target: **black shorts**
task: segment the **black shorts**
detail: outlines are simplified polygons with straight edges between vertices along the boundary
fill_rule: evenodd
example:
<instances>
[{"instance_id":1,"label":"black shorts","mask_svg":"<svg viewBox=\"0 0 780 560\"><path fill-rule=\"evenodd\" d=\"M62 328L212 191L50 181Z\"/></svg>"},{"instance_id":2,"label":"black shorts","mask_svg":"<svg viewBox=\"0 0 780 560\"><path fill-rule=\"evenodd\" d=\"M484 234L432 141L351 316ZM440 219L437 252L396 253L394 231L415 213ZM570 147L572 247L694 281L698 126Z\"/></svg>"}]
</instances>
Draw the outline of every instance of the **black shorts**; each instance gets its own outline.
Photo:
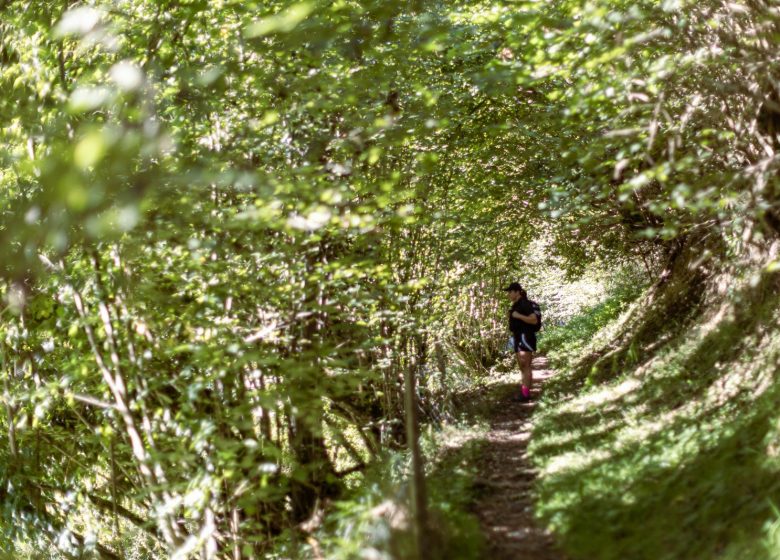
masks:
<instances>
[{"instance_id":1,"label":"black shorts","mask_svg":"<svg viewBox=\"0 0 780 560\"><path fill-rule=\"evenodd\" d=\"M536 334L524 332L524 333L513 333L514 345L514 352L516 353L521 351L528 352L536 352L537 348Z\"/></svg>"}]
</instances>

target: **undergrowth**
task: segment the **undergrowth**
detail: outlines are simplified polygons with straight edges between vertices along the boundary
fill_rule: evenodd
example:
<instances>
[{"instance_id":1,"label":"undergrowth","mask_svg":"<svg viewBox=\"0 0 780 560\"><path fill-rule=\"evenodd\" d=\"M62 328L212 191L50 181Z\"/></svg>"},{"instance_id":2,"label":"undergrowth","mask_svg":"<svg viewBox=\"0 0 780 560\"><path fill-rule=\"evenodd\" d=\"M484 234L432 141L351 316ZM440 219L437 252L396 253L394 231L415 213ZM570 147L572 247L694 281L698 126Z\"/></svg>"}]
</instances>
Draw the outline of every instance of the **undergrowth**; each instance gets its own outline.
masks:
<instances>
[{"instance_id":1,"label":"undergrowth","mask_svg":"<svg viewBox=\"0 0 780 560\"><path fill-rule=\"evenodd\" d=\"M430 368L421 379L420 403L427 421L421 437L421 447L426 460L426 475L429 509L429 529L427 535L430 551L425 560L475 560L483 558L484 540L477 518L468 511L475 500L474 480L478 454L487 427L480 418L480 400L473 397L483 392L484 377L469 374L466 363L452 359L445 379L435 368ZM403 449L389 449L369 466L337 501L322 505L321 519L315 520L314 527L298 527L282 535L272 558L347 560L365 559L378 560L415 558L411 519L408 507L411 461L409 453Z\"/></svg>"},{"instance_id":2,"label":"undergrowth","mask_svg":"<svg viewBox=\"0 0 780 560\"><path fill-rule=\"evenodd\" d=\"M330 560L351 560L356 559L389 560L414 557L410 514L407 507L409 501L408 486L410 466L408 453L400 451L388 452L381 461L377 461L365 475L364 482L350 493L331 505L323 525L313 534L301 539L296 551L279 551L283 557L310 558L326 558ZM438 432L428 431L423 444L430 463L427 474L430 528L427 536L433 553L432 559L450 559L475 560L481 558L483 540L477 519L467 511L474 498L473 486L475 458L480 444L478 440L479 430L478 426L454 425Z\"/></svg>"},{"instance_id":3,"label":"undergrowth","mask_svg":"<svg viewBox=\"0 0 780 560\"><path fill-rule=\"evenodd\" d=\"M594 336L611 323L640 295L644 286L640 283L628 282L613 286L604 300L592 306L584 308L582 312L563 325L545 329L540 336L541 344L547 349L555 349L554 353L550 354L552 368L564 367L573 359L581 355L586 347L593 342Z\"/></svg>"},{"instance_id":4,"label":"undergrowth","mask_svg":"<svg viewBox=\"0 0 780 560\"><path fill-rule=\"evenodd\" d=\"M530 455L540 474L536 489L537 515L556 533L563 547L574 560L683 559L767 560L780 558L780 411L776 405L780 400L780 321L778 317L780 282L777 274L765 272L738 283L726 274L690 288L699 291L686 307L680 293L665 293L656 286L642 294L629 290L616 294L547 336L544 341L557 372L536 415ZM715 290L728 282L728 290Z\"/></svg>"}]
</instances>

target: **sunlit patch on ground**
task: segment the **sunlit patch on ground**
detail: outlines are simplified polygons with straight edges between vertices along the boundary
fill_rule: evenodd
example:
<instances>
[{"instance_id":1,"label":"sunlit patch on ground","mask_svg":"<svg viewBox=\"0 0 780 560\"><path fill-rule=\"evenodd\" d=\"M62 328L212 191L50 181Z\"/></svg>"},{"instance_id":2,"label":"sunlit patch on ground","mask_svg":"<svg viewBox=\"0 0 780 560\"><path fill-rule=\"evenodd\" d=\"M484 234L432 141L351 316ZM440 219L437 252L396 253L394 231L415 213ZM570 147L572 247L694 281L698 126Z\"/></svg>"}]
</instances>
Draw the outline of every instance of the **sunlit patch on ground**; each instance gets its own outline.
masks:
<instances>
[{"instance_id":1,"label":"sunlit patch on ground","mask_svg":"<svg viewBox=\"0 0 780 560\"><path fill-rule=\"evenodd\" d=\"M556 532L576 558L619 560L623 558L777 558L780 492L780 448L777 377L780 363L780 334L772 327L773 308L755 304L756 320L733 315L734 303L724 302L699 317L677 337L664 342L630 368L616 371L611 379L591 385L583 384L571 358L569 370L556 354L552 361L562 365L561 378L556 380L556 390L538 413L530 453L542 474L537 489L537 514ZM568 358L596 351L605 331L615 336L614 324L597 336L587 336L587 345L572 339L561 346Z\"/></svg>"}]
</instances>

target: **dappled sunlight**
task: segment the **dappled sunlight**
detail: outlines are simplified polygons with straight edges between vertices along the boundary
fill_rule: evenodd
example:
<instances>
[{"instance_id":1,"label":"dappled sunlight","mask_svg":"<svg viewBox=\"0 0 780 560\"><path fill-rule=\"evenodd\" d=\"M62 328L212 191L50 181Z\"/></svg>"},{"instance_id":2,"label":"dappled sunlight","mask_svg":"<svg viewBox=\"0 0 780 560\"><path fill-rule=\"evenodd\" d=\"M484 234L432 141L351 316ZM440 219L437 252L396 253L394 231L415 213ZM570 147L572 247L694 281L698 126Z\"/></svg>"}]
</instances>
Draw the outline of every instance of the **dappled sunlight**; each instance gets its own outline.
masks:
<instances>
[{"instance_id":1,"label":"dappled sunlight","mask_svg":"<svg viewBox=\"0 0 780 560\"><path fill-rule=\"evenodd\" d=\"M557 405L554 412L542 416L543 423L558 423L560 418L571 415L572 420L558 425L567 427L566 432L540 431L540 438L533 447L540 450L550 447L564 448L569 444L585 441L591 434L604 434L605 448L597 440L590 450L577 446L577 451L559 454L544 467L545 476L585 470L611 457L655 438L666 442L655 449L654 461L671 468L693 458L707 443L707 433L722 433L722 426L735 411L723 410L723 406L749 391L752 398L759 398L776 380L777 349L780 345L780 337L768 337L750 353L765 357L760 360L735 358L714 383L707 386L700 395L670 410L656 411L643 401L642 383L666 383L692 373L679 369L686 358L698 349L708 331L704 328L691 330L691 338L673 352L666 352L666 358L657 357L637 370L636 377L630 377L616 384L608 384ZM577 416L596 415L600 420L587 428L577 428ZM674 443L670 443L669 434L674 434Z\"/></svg>"},{"instance_id":2,"label":"dappled sunlight","mask_svg":"<svg viewBox=\"0 0 780 560\"><path fill-rule=\"evenodd\" d=\"M753 307L737 313L734 300L718 301L694 318L677 338L654 349L652 355L624 373L615 372L616 379L549 401L539 417L531 452L542 474L538 513L568 541L600 558L586 539L596 531L607 539L620 532L629 535L622 553L610 552L604 558L632 557L645 548L663 554L654 542L645 537L633 520L645 519L648 532L677 535L679 527L690 526L699 531L712 530L708 524L735 516L753 517L759 527L771 510L761 499L763 491L780 498L780 485L772 482L780 470L776 405L780 337L777 333L774 300L751 299L754 291L762 289L759 282L731 284L741 305ZM774 525L767 524L765 540L735 540L728 548L736 550L755 550L755 542L772 543ZM686 557L689 543L676 537L672 544L680 557ZM742 503L734 493L749 491L756 505ZM615 522L617 526L604 530L605 524Z\"/></svg>"},{"instance_id":3,"label":"dappled sunlight","mask_svg":"<svg viewBox=\"0 0 780 560\"><path fill-rule=\"evenodd\" d=\"M484 437L485 426L479 425L470 425L462 424L446 424L436 435L436 440L441 450L455 450L463 448L465 445L478 439Z\"/></svg>"},{"instance_id":4,"label":"dappled sunlight","mask_svg":"<svg viewBox=\"0 0 780 560\"><path fill-rule=\"evenodd\" d=\"M579 451L568 452L557 456L547 463L541 472L542 477L549 477L565 473L570 475L572 471L582 471L597 463L609 460L612 455L612 450L595 449L588 452Z\"/></svg>"},{"instance_id":5,"label":"dappled sunlight","mask_svg":"<svg viewBox=\"0 0 780 560\"><path fill-rule=\"evenodd\" d=\"M294 559L471 560L502 557L493 540L514 560L559 559L549 526L574 560L767 560L778 555L780 309L780 101L777 54L780 13L771 2L574 0L509 2L270 0L262 2L208 2L4 0L0 34L0 140L0 401L0 557L27 560L74 558L212 560ZM538 337L532 384L508 332Z\"/></svg>"},{"instance_id":6,"label":"dappled sunlight","mask_svg":"<svg viewBox=\"0 0 780 560\"><path fill-rule=\"evenodd\" d=\"M601 412L605 413L615 409L624 401L626 396L635 391L641 386L642 382L638 379L631 377L626 379L617 385L598 388L583 395L572 401L567 403L560 408L561 412L577 413L592 412L594 407L599 407Z\"/></svg>"}]
</instances>

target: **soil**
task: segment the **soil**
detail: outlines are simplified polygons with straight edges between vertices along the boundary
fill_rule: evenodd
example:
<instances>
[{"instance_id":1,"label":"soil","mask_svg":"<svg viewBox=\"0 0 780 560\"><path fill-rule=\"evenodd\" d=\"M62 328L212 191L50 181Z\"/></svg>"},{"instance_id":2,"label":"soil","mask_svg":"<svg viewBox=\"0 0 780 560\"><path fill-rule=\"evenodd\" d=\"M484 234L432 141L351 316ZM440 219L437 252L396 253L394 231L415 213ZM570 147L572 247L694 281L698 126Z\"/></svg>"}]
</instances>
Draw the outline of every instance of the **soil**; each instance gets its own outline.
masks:
<instances>
[{"instance_id":1,"label":"soil","mask_svg":"<svg viewBox=\"0 0 780 560\"><path fill-rule=\"evenodd\" d=\"M496 400L491 413L491 427L479 461L479 477L476 482L480 492L480 499L475 505L475 511L481 522L488 546L488 554L484 557L496 560L565 560L565 556L557 549L553 537L534 519L532 492L536 474L526 453L533 424L533 413L545 381L553 375L544 357L536 357L533 362L534 387L532 392L533 400L527 403L513 402L511 398L519 394L519 386L504 385L495 390Z\"/></svg>"}]
</instances>

